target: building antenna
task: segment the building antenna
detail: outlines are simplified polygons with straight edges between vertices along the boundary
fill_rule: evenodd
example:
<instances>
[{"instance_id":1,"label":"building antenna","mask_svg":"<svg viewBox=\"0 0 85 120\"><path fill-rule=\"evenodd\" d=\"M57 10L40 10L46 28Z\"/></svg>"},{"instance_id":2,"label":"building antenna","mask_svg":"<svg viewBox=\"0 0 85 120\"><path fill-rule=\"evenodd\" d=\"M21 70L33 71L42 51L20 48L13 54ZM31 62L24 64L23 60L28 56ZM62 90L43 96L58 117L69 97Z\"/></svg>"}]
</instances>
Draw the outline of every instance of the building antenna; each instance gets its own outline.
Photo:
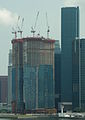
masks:
<instances>
[{"instance_id":1,"label":"building antenna","mask_svg":"<svg viewBox=\"0 0 85 120\"><path fill-rule=\"evenodd\" d=\"M34 27L32 25L31 29L31 33L33 34L33 38L34 36L36 31L35 30L36 27L39 14L39 10L36 17L36 19Z\"/></svg>"}]
</instances>

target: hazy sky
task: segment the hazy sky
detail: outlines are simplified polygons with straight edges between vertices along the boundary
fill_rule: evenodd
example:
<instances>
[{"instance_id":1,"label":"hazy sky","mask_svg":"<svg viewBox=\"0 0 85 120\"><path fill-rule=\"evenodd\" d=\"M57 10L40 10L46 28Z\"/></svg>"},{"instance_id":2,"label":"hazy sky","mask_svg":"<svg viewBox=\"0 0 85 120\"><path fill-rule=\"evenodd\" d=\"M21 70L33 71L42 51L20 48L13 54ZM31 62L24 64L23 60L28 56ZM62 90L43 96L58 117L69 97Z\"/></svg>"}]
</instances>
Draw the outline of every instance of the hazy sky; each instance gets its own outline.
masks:
<instances>
[{"instance_id":1,"label":"hazy sky","mask_svg":"<svg viewBox=\"0 0 85 120\"><path fill-rule=\"evenodd\" d=\"M23 37L31 36L31 26L34 26L35 21L37 13L39 10L38 22L37 20L36 30L36 34L40 32L40 35L46 37L46 32L47 28L46 23L46 13L47 11L48 19L48 23L50 27L50 37L54 39L59 39L60 41L61 37L60 38L61 34L60 31L61 25L61 18L60 20L61 14L61 7L74 6L80 6L80 33L81 37L84 37L85 35L85 0L0 0L0 75L7 75L8 67L8 56L9 50L11 47L11 41L14 37L11 32L12 32L12 27L16 28L16 24L17 22L18 16L21 16L22 19L24 16L23 31ZM21 25L21 19L19 22L19 25Z\"/></svg>"}]
</instances>

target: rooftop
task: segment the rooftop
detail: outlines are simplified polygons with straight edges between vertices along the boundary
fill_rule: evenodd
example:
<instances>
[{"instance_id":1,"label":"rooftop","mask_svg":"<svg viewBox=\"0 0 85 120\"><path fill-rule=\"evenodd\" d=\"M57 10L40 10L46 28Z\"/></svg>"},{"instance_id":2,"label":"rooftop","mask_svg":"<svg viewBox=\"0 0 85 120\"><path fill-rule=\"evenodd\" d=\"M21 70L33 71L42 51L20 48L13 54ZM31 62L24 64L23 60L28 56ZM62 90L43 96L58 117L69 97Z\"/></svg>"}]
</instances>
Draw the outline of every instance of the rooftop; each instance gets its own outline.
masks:
<instances>
[{"instance_id":1,"label":"rooftop","mask_svg":"<svg viewBox=\"0 0 85 120\"><path fill-rule=\"evenodd\" d=\"M12 45L14 43L27 41L35 41L33 40L38 41L49 42L54 43L56 41L54 40L49 38L39 37L25 37L27 38L14 39L12 41Z\"/></svg>"}]
</instances>

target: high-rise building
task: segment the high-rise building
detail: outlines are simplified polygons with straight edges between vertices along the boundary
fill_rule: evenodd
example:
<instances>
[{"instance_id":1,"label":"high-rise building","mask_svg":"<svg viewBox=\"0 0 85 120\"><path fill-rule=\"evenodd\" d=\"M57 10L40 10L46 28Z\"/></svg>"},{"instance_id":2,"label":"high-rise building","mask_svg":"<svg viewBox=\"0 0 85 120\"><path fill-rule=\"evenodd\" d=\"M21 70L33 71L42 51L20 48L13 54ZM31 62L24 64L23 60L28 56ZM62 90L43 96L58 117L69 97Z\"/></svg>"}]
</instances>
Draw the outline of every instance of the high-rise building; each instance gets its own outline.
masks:
<instances>
[{"instance_id":1,"label":"high-rise building","mask_svg":"<svg viewBox=\"0 0 85 120\"><path fill-rule=\"evenodd\" d=\"M72 41L77 37L79 37L79 7L64 7L66 8L62 8L61 11L61 102L70 102L68 103L72 102Z\"/></svg>"},{"instance_id":2,"label":"high-rise building","mask_svg":"<svg viewBox=\"0 0 85 120\"><path fill-rule=\"evenodd\" d=\"M12 99L12 50L10 48L9 53L9 58L8 56L9 60L7 61L9 61L8 66L8 105L12 106L11 105Z\"/></svg>"},{"instance_id":3,"label":"high-rise building","mask_svg":"<svg viewBox=\"0 0 85 120\"><path fill-rule=\"evenodd\" d=\"M8 91L8 76L0 76L0 103L7 103Z\"/></svg>"},{"instance_id":4,"label":"high-rise building","mask_svg":"<svg viewBox=\"0 0 85 120\"><path fill-rule=\"evenodd\" d=\"M61 78L60 80L61 74L61 54L59 41L60 40L56 40L55 45L55 109L56 107L58 111L58 103L60 102L61 98Z\"/></svg>"},{"instance_id":5,"label":"high-rise building","mask_svg":"<svg viewBox=\"0 0 85 120\"><path fill-rule=\"evenodd\" d=\"M23 106L24 108L23 99L23 43L22 45L23 41L22 39L17 39L16 41L16 39L12 41L12 112L23 112Z\"/></svg>"},{"instance_id":6,"label":"high-rise building","mask_svg":"<svg viewBox=\"0 0 85 120\"><path fill-rule=\"evenodd\" d=\"M73 60L72 73L72 81L73 79L72 84L73 82L72 86L73 84L73 97L72 101L73 107L73 111L78 111L80 110L85 111L85 39L75 39L73 42L73 58L72 62Z\"/></svg>"},{"instance_id":7,"label":"high-rise building","mask_svg":"<svg viewBox=\"0 0 85 120\"><path fill-rule=\"evenodd\" d=\"M13 107L15 102L16 109L17 111L21 111L23 108L23 100L25 104L25 109L26 111L31 110L33 110L41 108L53 108L55 107L54 98L54 46L55 40L40 38L28 37L30 38L16 39L12 40L12 57L13 55L12 64L12 71L13 89Z\"/></svg>"}]
</instances>

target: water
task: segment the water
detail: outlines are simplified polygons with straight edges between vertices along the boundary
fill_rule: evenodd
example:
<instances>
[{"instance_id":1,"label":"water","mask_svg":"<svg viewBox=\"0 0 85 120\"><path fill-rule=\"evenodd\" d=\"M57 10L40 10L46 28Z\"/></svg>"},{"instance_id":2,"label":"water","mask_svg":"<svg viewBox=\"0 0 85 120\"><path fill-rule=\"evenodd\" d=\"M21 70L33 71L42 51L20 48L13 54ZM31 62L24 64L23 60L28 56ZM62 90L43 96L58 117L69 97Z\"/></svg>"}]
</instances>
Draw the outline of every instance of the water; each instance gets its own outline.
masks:
<instances>
[{"instance_id":1,"label":"water","mask_svg":"<svg viewBox=\"0 0 85 120\"><path fill-rule=\"evenodd\" d=\"M0 118L0 120L85 120L85 119L78 119L80 118L76 119L72 119L74 118L70 119L66 118L67 119L64 118L60 119L62 118L50 117L41 117L39 118L34 118L22 119L5 119L7 118L3 119L5 118Z\"/></svg>"}]
</instances>

